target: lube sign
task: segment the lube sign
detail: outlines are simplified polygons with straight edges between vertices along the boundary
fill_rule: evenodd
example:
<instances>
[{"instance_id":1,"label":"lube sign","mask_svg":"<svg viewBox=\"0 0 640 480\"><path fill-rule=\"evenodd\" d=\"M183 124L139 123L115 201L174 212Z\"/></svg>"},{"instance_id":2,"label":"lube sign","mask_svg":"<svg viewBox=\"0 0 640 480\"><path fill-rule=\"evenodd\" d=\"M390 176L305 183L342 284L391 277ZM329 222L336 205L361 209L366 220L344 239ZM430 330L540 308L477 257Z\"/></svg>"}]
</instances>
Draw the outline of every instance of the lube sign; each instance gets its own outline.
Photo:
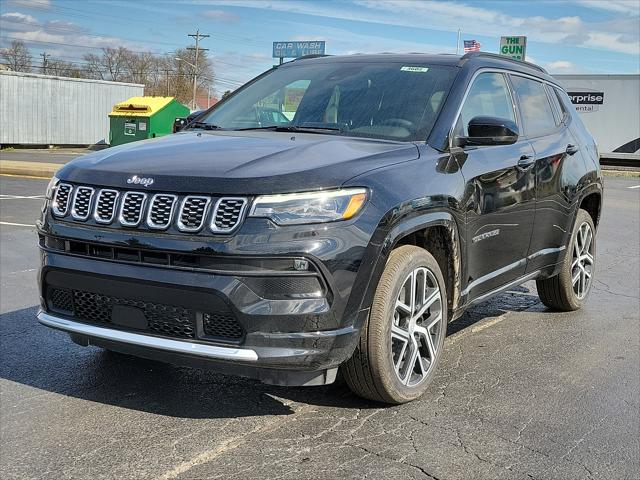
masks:
<instances>
[{"instance_id":1,"label":"lube sign","mask_svg":"<svg viewBox=\"0 0 640 480\"><path fill-rule=\"evenodd\" d=\"M499 53L502 55L508 56L514 59L525 61L526 43L526 36L501 36L500 47Z\"/></svg>"}]
</instances>

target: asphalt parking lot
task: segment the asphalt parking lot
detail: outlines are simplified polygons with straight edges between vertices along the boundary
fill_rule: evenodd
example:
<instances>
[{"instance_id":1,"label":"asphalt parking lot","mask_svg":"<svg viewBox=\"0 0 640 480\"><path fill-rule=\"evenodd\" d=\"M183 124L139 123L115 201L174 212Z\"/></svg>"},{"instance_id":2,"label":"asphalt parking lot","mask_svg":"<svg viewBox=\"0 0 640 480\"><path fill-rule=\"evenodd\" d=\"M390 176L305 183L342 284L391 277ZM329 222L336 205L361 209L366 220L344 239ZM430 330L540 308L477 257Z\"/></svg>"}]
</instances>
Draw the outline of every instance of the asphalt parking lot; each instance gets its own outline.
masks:
<instances>
[{"instance_id":1,"label":"asphalt parking lot","mask_svg":"<svg viewBox=\"0 0 640 480\"><path fill-rule=\"evenodd\" d=\"M471 310L450 326L441 367L427 395L412 404L388 408L358 399L343 385L309 388L278 388L243 379L106 353L96 348L75 346L64 334L40 326L35 319L38 297L35 280L38 263L34 222L39 213L47 181L0 176L0 477L7 479L44 478L221 479L303 479L364 478L389 479L637 479L640 468L640 196L640 179L607 177L604 210L598 235L597 280L588 304L582 311L566 314L549 313L538 301L532 281Z\"/></svg>"}]
</instances>

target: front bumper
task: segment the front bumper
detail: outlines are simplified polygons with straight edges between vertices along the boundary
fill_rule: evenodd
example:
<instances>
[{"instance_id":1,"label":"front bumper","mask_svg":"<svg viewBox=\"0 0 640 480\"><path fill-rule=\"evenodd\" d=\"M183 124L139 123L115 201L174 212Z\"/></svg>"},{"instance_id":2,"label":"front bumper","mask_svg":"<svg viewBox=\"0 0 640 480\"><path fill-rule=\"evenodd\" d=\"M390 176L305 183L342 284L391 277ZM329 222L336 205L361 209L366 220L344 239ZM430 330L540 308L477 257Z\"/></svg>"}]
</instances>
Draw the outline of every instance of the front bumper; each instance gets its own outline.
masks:
<instances>
[{"instance_id":1,"label":"front bumper","mask_svg":"<svg viewBox=\"0 0 640 480\"><path fill-rule=\"evenodd\" d=\"M324 230L324 234L302 235L299 230L287 238L278 230L268 237L240 233L224 244L150 236L133 238L127 233L84 228L71 228L68 224L48 221L40 226L41 269L39 276L42 309L38 317L42 324L69 333L74 341L82 345L94 345L147 358L256 378L268 383L284 385L308 385L330 383L338 366L351 356L359 337L359 329L368 314L368 308L362 305L363 293L369 279L367 268L372 263L364 261L367 237L354 225ZM113 322L103 315L96 321L70 307L54 308L51 301L51 289L65 289L72 298L92 296L92 308L106 299L109 307L139 308L145 312L178 309L194 320L190 338L178 338L162 331ZM216 315L222 313L235 319L241 327L242 335L229 338L207 334L203 327L204 314ZM307 271L293 271L292 265L302 258L310 264ZM239 269L239 263L243 258L251 260ZM362 273L367 282L357 281ZM313 285L321 286L313 292Z\"/></svg>"}]
</instances>

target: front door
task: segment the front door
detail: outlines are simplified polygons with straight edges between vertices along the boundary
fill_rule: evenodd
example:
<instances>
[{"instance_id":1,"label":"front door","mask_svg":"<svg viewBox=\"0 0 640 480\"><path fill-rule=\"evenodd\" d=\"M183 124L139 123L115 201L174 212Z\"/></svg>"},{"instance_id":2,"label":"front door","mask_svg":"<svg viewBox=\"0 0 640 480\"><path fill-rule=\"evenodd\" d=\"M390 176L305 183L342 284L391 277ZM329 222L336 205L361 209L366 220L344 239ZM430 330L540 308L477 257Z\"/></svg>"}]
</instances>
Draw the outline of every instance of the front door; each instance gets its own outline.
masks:
<instances>
[{"instance_id":1,"label":"front door","mask_svg":"<svg viewBox=\"0 0 640 480\"><path fill-rule=\"evenodd\" d=\"M466 185L463 207L466 219L466 269L462 292L468 302L524 275L535 214L535 196L534 151L529 141L521 140L512 145L465 147L463 153L458 155ZM487 72L478 75L470 89L456 124L456 136L467 136L466 126L474 116L487 116L505 118L516 122L513 98L503 73Z\"/></svg>"}]
</instances>

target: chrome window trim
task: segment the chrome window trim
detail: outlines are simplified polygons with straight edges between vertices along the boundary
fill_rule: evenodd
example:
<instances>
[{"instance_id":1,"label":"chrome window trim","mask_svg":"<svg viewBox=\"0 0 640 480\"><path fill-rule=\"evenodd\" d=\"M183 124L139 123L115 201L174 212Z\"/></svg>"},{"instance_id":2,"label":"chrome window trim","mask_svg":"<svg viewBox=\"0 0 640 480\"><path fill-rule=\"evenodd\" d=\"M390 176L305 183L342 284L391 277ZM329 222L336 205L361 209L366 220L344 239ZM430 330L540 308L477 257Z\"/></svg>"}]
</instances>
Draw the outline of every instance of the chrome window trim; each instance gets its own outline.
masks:
<instances>
[{"instance_id":1,"label":"chrome window trim","mask_svg":"<svg viewBox=\"0 0 640 480\"><path fill-rule=\"evenodd\" d=\"M206 222L206 218L208 214L211 201L211 198L207 196L195 195L188 195L183 198L178 211L177 222L177 226L180 231L187 232L197 232L202 229ZM181 217L184 210L185 205L188 199L201 199L205 200L205 204L203 210L203 214L202 219L198 227L189 227L183 224Z\"/></svg>"},{"instance_id":2,"label":"chrome window trim","mask_svg":"<svg viewBox=\"0 0 640 480\"><path fill-rule=\"evenodd\" d=\"M75 190L72 200L71 217L77 220L84 221L88 219L91 214L93 197L95 192L94 188L87 186L78 186ZM84 216L78 215L76 211L76 200L78 193L82 190L90 190L90 195L88 201L87 214Z\"/></svg>"},{"instance_id":3,"label":"chrome window trim","mask_svg":"<svg viewBox=\"0 0 640 480\"><path fill-rule=\"evenodd\" d=\"M144 217L144 211L148 196L148 194L143 192L135 191L128 191L123 194L120 204L118 219L119 223L123 226L128 227L135 227L139 226L142 221ZM142 195L143 197L140 209L140 214L139 218L137 222L129 222L124 219L123 215L123 211L126 201L128 195L132 194Z\"/></svg>"},{"instance_id":4,"label":"chrome window trim","mask_svg":"<svg viewBox=\"0 0 640 480\"><path fill-rule=\"evenodd\" d=\"M66 216L69 211L70 205L73 200L74 188L72 184L66 183L59 183L56 187L55 194L53 197L51 208L53 214L57 217L62 217ZM65 211L60 211L57 207L58 203L57 202L57 197L61 186L69 186L69 195Z\"/></svg>"},{"instance_id":5,"label":"chrome window trim","mask_svg":"<svg viewBox=\"0 0 640 480\"><path fill-rule=\"evenodd\" d=\"M212 232L219 233L224 233L226 234L231 233L237 229L241 224L248 205L248 199L245 197L220 197L216 202L213 211L209 227ZM224 200L241 200L243 203L240 211L238 215L238 221L232 228L228 229L221 229L215 225L216 216L220 205Z\"/></svg>"},{"instance_id":6,"label":"chrome window trim","mask_svg":"<svg viewBox=\"0 0 640 480\"><path fill-rule=\"evenodd\" d=\"M453 133L461 113L462 108L466 100L470 90L478 75L485 73L501 73L507 76L511 75L515 76L519 76L531 79L556 88L563 89L560 85L538 77L524 73L506 69L493 67L479 68L471 78L465 90L462 100L458 106L453 122L449 130L448 137L448 148L450 151L453 147ZM509 81L507 82L513 104L514 112L517 112L516 119L519 130L521 127L519 120L519 111L516 100L515 100L513 88ZM528 138L530 137L519 136L518 143L522 137L522 139Z\"/></svg>"},{"instance_id":7,"label":"chrome window trim","mask_svg":"<svg viewBox=\"0 0 640 480\"><path fill-rule=\"evenodd\" d=\"M104 224L111 224L115 218L118 205L118 199L120 195L119 191L112 189L101 189L98 193L96 199L94 210L94 219L97 223ZM100 199L103 193L110 192L115 193L113 211L111 217L107 220L101 219L98 213L98 208L100 203Z\"/></svg>"},{"instance_id":8,"label":"chrome window trim","mask_svg":"<svg viewBox=\"0 0 640 480\"><path fill-rule=\"evenodd\" d=\"M149 228L157 230L166 230L171 226L176 208L177 201L178 197L176 195L164 193L155 193L151 198L147 212L146 219L146 223ZM153 205L155 200L157 196L169 197L173 200L168 220L166 225L161 224L157 224L152 221L151 216Z\"/></svg>"}]
</instances>

